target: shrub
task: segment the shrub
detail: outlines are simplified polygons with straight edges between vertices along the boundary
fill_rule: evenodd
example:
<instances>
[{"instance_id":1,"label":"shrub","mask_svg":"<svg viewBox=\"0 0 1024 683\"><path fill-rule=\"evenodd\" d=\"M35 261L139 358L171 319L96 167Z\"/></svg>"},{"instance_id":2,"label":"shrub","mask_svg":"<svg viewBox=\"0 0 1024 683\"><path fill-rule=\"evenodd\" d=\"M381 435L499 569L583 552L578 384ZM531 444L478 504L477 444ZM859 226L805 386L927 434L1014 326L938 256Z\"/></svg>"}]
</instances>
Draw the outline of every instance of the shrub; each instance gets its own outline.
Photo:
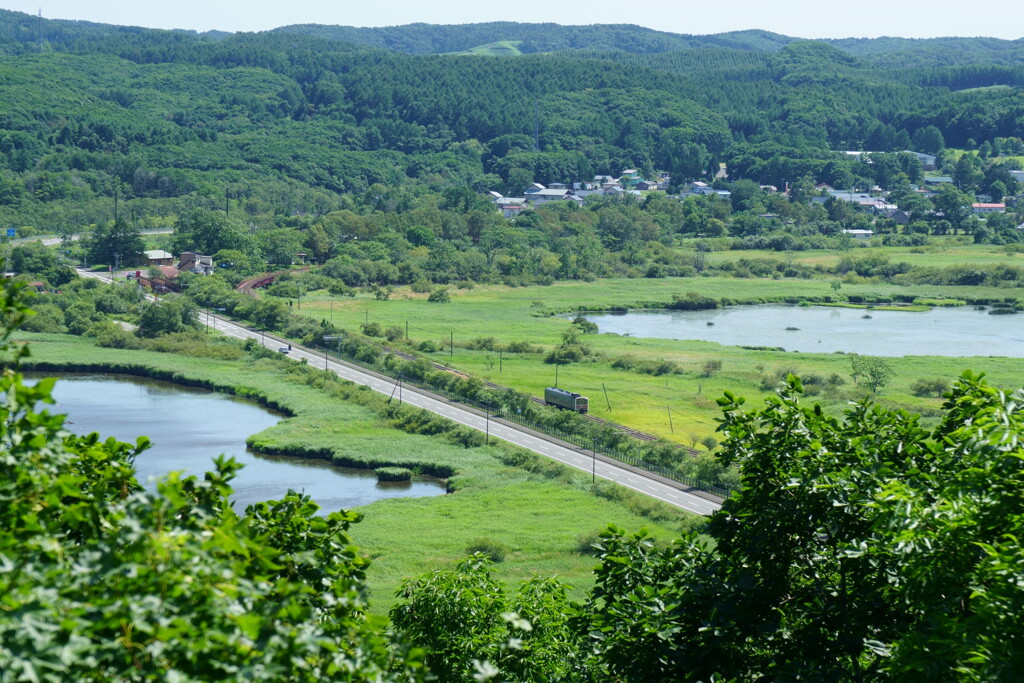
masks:
<instances>
[{"instance_id":1,"label":"shrub","mask_svg":"<svg viewBox=\"0 0 1024 683\"><path fill-rule=\"evenodd\" d=\"M673 301L667 305L668 308L676 310L703 310L714 309L719 306L719 302L714 299L701 295L696 292L688 292L683 296L673 295Z\"/></svg>"},{"instance_id":2,"label":"shrub","mask_svg":"<svg viewBox=\"0 0 1024 683\"><path fill-rule=\"evenodd\" d=\"M582 316L578 315L571 323L578 328L584 334L596 334L599 328L597 324L590 321Z\"/></svg>"},{"instance_id":3,"label":"shrub","mask_svg":"<svg viewBox=\"0 0 1024 683\"><path fill-rule=\"evenodd\" d=\"M508 546L500 542L493 541L485 538L481 538L474 541L467 546L466 553L470 555L481 553L485 555L494 563L499 563L503 561L509 552Z\"/></svg>"},{"instance_id":4,"label":"shrub","mask_svg":"<svg viewBox=\"0 0 1024 683\"><path fill-rule=\"evenodd\" d=\"M356 293L354 289L348 286L344 282L338 281L333 281L328 287L329 293L335 296L343 296L354 297Z\"/></svg>"},{"instance_id":5,"label":"shrub","mask_svg":"<svg viewBox=\"0 0 1024 683\"><path fill-rule=\"evenodd\" d=\"M466 348L473 350L483 350L494 351L497 347L497 340L493 337L477 337L466 344Z\"/></svg>"},{"instance_id":6,"label":"shrub","mask_svg":"<svg viewBox=\"0 0 1024 683\"><path fill-rule=\"evenodd\" d=\"M438 351L438 346L434 341L426 340L422 342L417 346L418 350L425 353L433 353Z\"/></svg>"},{"instance_id":7,"label":"shrub","mask_svg":"<svg viewBox=\"0 0 1024 683\"><path fill-rule=\"evenodd\" d=\"M389 326L384 333L385 338L390 342L401 340L405 336L403 328L399 326Z\"/></svg>"},{"instance_id":8,"label":"shrub","mask_svg":"<svg viewBox=\"0 0 1024 683\"><path fill-rule=\"evenodd\" d=\"M910 389L912 394L919 397L941 397L949 388L949 383L943 379L921 379L913 382Z\"/></svg>"},{"instance_id":9,"label":"shrub","mask_svg":"<svg viewBox=\"0 0 1024 683\"><path fill-rule=\"evenodd\" d=\"M596 531L585 534L579 535L576 540L576 545L575 549L577 553L584 555L590 555L597 556L601 552L594 546L601 541L601 533Z\"/></svg>"},{"instance_id":10,"label":"shrub","mask_svg":"<svg viewBox=\"0 0 1024 683\"><path fill-rule=\"evenodd\" d=\"M434 303L448 303L451 301L449 292L447 288L441 288L431 293L428 297L428 301Z\"/></svg>"},{"instance_id":11,"label":"shrub","mask_svg":"<svg viewBox=\"0 0 1024 683\"><path fill-rule=\"evenodd\" d=\"M361 330L366 336L375 337L379 337L383 336L383 332L379 323L374 322L370 323L365 323L361 325Z\"/></svg>"},{"instance_id":12,"label":"shrub","mask_svg":"<svg viewBox=\"0 0 1024 683\"><path fill-rule=\"evenodd\" d=\"M392 482L411 481L412 473L410 469L402 467L382 467L374 469L379 482Z\"/></svg>"},{"instance_id":13,"label":"shrub","mask_svg":"<svg viewBox=\"0 0 1024 683\"><path fill-rule=\"evenodd\" d=\"M418 280L410 285L411 292L423 294L426 293L431 293L433 290L433 284L427 280Z\"/></svg>"},{"instance_id":14,"label":"shrub","mask_svg":"<svg viewBox=\"0 0 1024 683\"><path fill-rule=\"evenodd\" d=\"M537 353L541 351L540 347L533 345L526 341L516 341L508 344L507 351L514 353Z\"/></svg>"},{"instance_id":15,"label":"shrub","mask_svg":"<svg viewBox=\"0 0 1024 683\"><path fill-rule=\"evenodd\" d=\"M714 360L710 360L704 363L702 367L701 376L709 378L713 376L722 369L722 361L716 359Z\"/></svg>"}]
</instances>

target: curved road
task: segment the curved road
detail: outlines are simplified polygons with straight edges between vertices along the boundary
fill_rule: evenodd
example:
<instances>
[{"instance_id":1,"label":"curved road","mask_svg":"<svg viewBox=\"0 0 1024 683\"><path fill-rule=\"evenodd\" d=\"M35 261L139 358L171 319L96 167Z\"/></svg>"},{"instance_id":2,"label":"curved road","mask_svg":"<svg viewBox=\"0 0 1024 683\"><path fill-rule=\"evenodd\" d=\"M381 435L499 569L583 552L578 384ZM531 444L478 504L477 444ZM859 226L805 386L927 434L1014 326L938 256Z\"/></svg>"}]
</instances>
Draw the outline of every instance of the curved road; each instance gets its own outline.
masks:
<instances>
[{"instance_id":1,"label":"curved road","mask_svg":"<svg viewBox=\"0 0 1024 683\"><path fill-rule=\"evenodd\" d=\"M708 515L720 508L720 503L705 493L681 489L683 485L607 459L588 450L581 449L512 423L494 419L473 409L407 385L398 386L392 379L294 345L288 357L296 361L305 358L310 365L327 369L348 380L459 423L598 477L609 480L693 513ZM200 315L200 322L224 334L241 339L253 338L265 347L276 350L289 344L273 336L246 328L231 321L203 311ZM80 271L81 275L108 280L100 274Z\"/></svg>"}]
</instances>

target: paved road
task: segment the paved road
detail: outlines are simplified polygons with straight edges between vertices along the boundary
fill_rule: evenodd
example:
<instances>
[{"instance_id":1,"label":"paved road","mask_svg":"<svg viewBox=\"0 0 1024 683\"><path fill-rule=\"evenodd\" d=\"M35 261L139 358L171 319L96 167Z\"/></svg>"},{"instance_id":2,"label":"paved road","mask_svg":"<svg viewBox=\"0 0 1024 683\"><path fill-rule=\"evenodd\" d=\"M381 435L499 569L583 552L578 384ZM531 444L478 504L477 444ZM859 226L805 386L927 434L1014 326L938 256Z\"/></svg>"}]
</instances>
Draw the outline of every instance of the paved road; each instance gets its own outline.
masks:
<instances>
[{"instance_id":1,"label":"paved road","mask_svg":"<svg viewBox=\"0 0 1024 683\"><path fill-rule=\"evenodd\" d=\"M295 346L287 356L294 361L305 358L310 365L327 368L342 377L404 402L443 416L458 423L553 459L597 477L609 480L691 512L704 515L710 514L720 507L717 502L652 477L634 469L611 462L589 451L565 445L514 424L496 420L469 408L405 385L399 388L394 380L333 359L326 359L323 355ZM288 344L275 337L248 329L231 321L203 311L200 315L200 322L226 335L242 339L253 338L264 346L276 350ZM79 272L83 275L105 280L103 274Z\"/></svg>"},{"instance_id":2,"label":"paved road","mask_svg":"<svg viewBox=\"0 0 1024 683\"><path fill-rule=\"evenodd\" d=\"M57 237L32 237L18 240L13 244L24 242L39 241L45 246L53 246L61 243L63 238ZM174 229L168 228L160 228L140 231L140 235L153 235L172 234ZM75 234L70 237L70 241L79 241L81 234Z\"/></svg>"}]
</instances>

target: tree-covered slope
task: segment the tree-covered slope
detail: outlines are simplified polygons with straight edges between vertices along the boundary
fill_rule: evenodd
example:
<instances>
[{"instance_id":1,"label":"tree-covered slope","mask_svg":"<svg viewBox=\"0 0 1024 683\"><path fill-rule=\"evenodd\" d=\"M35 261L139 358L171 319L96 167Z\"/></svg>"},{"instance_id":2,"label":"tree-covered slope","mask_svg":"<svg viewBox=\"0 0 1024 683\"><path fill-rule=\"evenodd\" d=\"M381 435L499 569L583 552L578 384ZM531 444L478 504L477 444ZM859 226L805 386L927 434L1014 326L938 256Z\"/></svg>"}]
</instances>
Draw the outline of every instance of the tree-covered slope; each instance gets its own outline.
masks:
<instances>
[{"instance_id":1,"label":"tree-covered slope","mask_svg":"<svg viewBox=\"0 0 1024 683\"><path fill-rule=\"evenodd\" d=\"M722 162L760 182L781 184L820 170L841 149L896 151L918 146L926 129L933 129L954 147L1018 138L1024 119L1024 66L981 64L880 69L875 60L885 52L857 56L826 42L796 40L757 30L705 37L679 36L628 26L567 27L510 23L361 30L319 26L312 36L286 31L218 36L50 20L0 11L0 184L0 217L19 222L48 203L65 202L68 211L90 213L90 201L115 195L172 202L195 196L245 195L270 212L306 210L327 196L413 180L519 193L524 177L538 182L573 181L632 168L669 171L677 183L705 177ZM417 39L424 51L454 51L517 35L516 30L530 34L514 44L524 54L507 59L465 54L408 54L395 50L396 41ZM1002 43L981 41L993 51Z\"/></svg>"}]
</instances>

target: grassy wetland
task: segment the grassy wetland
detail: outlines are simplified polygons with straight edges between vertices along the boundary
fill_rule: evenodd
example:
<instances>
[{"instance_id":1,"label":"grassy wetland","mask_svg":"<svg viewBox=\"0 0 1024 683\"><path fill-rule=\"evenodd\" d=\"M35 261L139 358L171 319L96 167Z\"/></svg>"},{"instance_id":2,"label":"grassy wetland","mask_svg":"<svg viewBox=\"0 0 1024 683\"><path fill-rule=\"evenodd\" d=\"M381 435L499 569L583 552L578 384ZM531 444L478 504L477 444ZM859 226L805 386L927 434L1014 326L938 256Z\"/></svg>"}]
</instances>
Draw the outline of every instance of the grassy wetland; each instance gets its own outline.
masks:
<instances>
[{"instance_id":1,"label":"grassy wetland","mask_svg":"<svg viewBox=\"0 0 1024 683\"><path fill-rule=\"evenodd\" d=\"M365 517L352 531L353 540L373 561L368 575L374 611L386 614L402 579L452 565L474 548L483 548L501 559L495 565L495 576L514 584L533 575L561 577L581 596L592 584L593 561L587 546L609 522L628 529L648 528L657 538L670 539L698 519L608 483L593 488L588 477L540 457L502 445L480 446L459 443L460 434L431 436L403 431L394 426L407 415L390 413L382 397L316 369L270 354L246 352L228 340L195 343L186 354L100 348L81 336L22 334L33 354L26 365L30 368L103 371L146 376L231 392L284 412L288 417L271 428L250 437L249 445L259 452L323 458L348 466L378 467L388 465L448 475L450 495L418 499L388 499L360 508Z\"/></svg>"},{"instance_id":2,"label":"grassy wetland","mask_svg":"<svg viewBox=\"0 0 1024 683\"><path fill-rule=\"evenodd\" d=\"M301 313L357 332L366 323L408 331L409 340L397 340L390 345L421 352L437 361L479 377L538 396L555 381L556 366L545 362L545 353L559 345L571 321L553 315L581 310L658 308L689 292L735 304L859 299L866 302L910 297L925 301L999 300L1015 294L1016 290L993 287L902 286L852 281L840 283L838 294L829 280L746 278L668 278L664 279L615 279L592 282L559 282L550 286L518 287L479 285L469 289L449 288L450 303L431 303L425 294L398 287L386 301L367 294L335 299L323 292L304 295ZM593 414L688 445L714 434L718 410L715 401L726 389L755 401L772 390L787 372L827 380L808 389L827 409L837 411L868 393L852 381L850 356L838 353L801 353L730 346L705 342L630 337L610 334L587 334L580 337L593 354L582 362L558 366L558 385L589 395ZM927 415L936 412L942 401L938 396L915 396L914 384L923 380L951 381L967 369L986 373L994 384L1012 385L1020 380L1020 358L908 356L889 359L896 376L876 397L883 405L904 406ZM508 351L515 342L532 344L532 352Z\"/></svg>"}]
</instances>

